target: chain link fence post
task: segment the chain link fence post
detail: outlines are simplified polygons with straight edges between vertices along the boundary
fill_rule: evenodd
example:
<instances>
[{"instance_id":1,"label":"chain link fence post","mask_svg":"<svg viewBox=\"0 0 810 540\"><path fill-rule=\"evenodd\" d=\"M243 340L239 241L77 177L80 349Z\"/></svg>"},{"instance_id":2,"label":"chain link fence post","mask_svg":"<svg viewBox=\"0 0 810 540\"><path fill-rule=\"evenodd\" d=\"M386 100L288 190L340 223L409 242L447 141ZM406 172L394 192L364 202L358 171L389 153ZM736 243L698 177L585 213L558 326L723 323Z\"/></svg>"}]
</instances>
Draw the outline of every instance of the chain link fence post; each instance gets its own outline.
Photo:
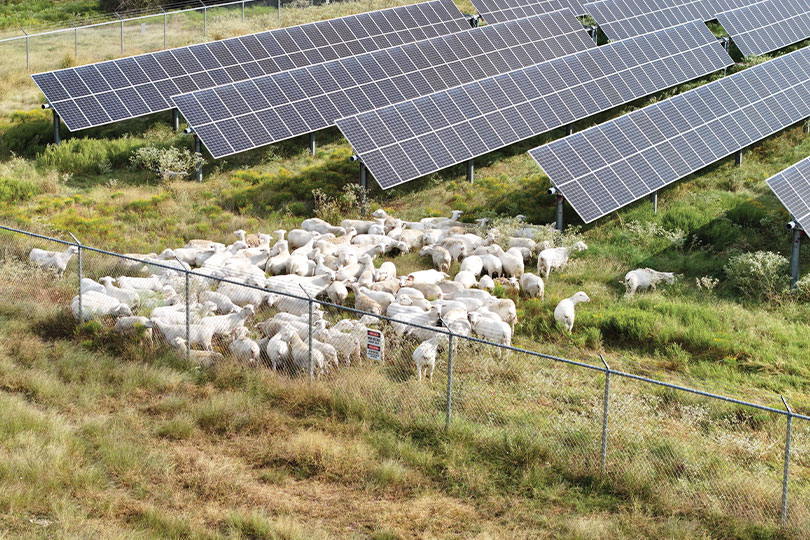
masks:
<instances>
[{"instance_id":1,"label":"chain link fence post","mask_svg":"<svg viewBox=\"0 0 810 540\"><path fill-rule=\"evenodd\" d=\"M191 343L190 336L190 271L185 269L177 258L175 257L181 265L181 268L184 268L185 272L185 315L186 337L186 356L187 360L190 360Z\"/></svg>"},{"instance_id":2,"label":"chain link fence post","mask_svg":"<svg viewBox=\"0 0 810 540\"><path fill-rule=\"evenodd\" d=\"M308 303L308 354L309 376L310 383L314 380L313 348L313 320L314 316L313 309L314 307L312 298L300 283L299 286L306 296Z\"/></svg>"},{"instance_id":3,"label":"chain link fence post","mask_svg":"<svg viewBox=\"0 0 810 540\"><path fill-rule=\"evenodd\" d=\"M787 514L788 492L789 477L790 457L792 430L792 411L784 397L780 396L787 411L787 420L783 478L781 505L781 524L784 528L787 522Z\"/></svg>"},{"instance_id":4,"label":"chain link fence post","mask_svg":"<svg viewBox=\"0 0 810 540\"><path fill-rule=\"evenodd\" d=\"M445 427L446 431L449 430L451 418L452 404L452 390L453 368L454 344L454 335L447 327L448 333L448 357L447 378L446 401L446 423Z\"/></svg>"},{"instance_id":5,"label":"chain link fence post","mask_svg":"<svg viewBox=\"0 0 810 540\"><path fill-rule=\"evenodd\" d=\"M82 245L76 237L72 233L68 233L76 244L77 249L78 275L78 301L79 323L80 324L84 322L83 313L83 305L82 284L83 274Z\"/></svg>"},{"instance_id":6,"label":"chain link fence post","mask_svg":"<svg viewBox=\"0 0 810 540\"><path fill-rule=\"evenodd\" d=\"M607 444L609 413L610 379L611 371L609 366L602 355L599 355L605 367L605 382L603 404L602 436L601 443L601 449L600 460L601 472L604 476L606 470Z\"/></svg>"}]
</instances>

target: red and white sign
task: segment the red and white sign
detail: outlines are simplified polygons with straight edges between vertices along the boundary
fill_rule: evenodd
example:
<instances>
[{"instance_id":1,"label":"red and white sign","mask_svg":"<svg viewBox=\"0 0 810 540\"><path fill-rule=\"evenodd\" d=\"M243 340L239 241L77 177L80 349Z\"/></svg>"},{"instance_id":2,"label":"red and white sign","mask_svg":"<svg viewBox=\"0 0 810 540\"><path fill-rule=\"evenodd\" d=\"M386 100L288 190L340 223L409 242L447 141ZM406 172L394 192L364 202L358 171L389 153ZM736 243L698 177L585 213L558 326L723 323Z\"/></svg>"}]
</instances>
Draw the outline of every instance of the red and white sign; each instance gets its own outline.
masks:
<instances>
[{"instance_id":1,"label":"red and white sign","mask_svg":"<svg viewBox=\"0 0 810 540\"><path fill-rule=\"evenodd\" d=\"M367 358L378 361L382 361L383 359L384 336L380 331L368 329L367 334Z\"/></svg>"}]
</instances>

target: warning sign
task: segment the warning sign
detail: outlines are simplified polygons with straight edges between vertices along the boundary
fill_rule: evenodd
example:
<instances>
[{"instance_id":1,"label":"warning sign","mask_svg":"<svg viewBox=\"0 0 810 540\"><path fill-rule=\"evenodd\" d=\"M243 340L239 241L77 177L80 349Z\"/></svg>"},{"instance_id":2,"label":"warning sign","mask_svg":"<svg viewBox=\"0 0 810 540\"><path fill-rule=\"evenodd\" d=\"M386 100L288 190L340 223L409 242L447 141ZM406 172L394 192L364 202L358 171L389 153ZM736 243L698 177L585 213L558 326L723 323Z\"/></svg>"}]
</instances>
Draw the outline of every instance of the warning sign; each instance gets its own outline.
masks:
<instances>
[{"instance_id":1,"label":"warning sign","mask_svg":"<svg viewBox=\"0 0 810 540\"><path fill-rule=\"evenodd\" d=\"M367 333L367 358L378 361L383 361L383 356L384 338L382 333L379 331L369 329Z\"/></svg>"}]
</instances>

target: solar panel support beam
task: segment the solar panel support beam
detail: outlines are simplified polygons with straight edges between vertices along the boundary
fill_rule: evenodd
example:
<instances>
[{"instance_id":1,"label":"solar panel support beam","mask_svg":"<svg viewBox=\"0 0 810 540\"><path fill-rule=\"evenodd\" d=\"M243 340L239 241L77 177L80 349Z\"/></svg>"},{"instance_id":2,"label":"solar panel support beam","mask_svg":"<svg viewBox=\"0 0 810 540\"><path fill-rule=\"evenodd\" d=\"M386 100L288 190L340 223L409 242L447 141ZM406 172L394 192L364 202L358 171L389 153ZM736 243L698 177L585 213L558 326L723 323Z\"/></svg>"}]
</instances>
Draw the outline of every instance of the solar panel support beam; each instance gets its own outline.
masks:
<instances>
[{"instance_id":1,"label":"solar panel support beam","mask_svg":"<svg viewBox=\"0 0 810 540\"><path fill-rule=\"evenodd\" d=\"M468 21L470 25L472 28L476 28L479 26L480 22L480 14L477 14L473 15L469 15L468 17Z\"/></svg>"},{"instance_id":2,"label":"solar panel support beam","mask_svg":"<svg viewBox=\"0 0 810 540\"><path fill-rule=\"evenodd\" d=\"M792 248L790 266L790 283L791 289L795 289L800 276L800 267L799 263L801 243L802 229L797 225L792 231L793 238L792 239Z\"/></svg>"},{"instance_id":3,"label":"solar panel support beam","mask_svg":"<svg viewBox=\"0 0 810 540\"><path fill-rule=\"evenodd\" d=\"M727 54L730 54L730 39L727 35L726 37L722 37L718 38L720 41L724 49ZM729 68L725 68L723 69L723 73L724 77L727 73L727 69Z\"/></svg>"},{"instance_id":4,"label":"solar panel support beam","mask_svg":"<svg viewBox=\"0 0 810 540\"><path fill-rule=\"evenodd\" d=\"M656 191L652 193L651 193L649 197L651 202L653 206L653 210L654 214L657 214L658 204L658 192Z\"/></svg>"},{"instance_id":5,"label":"solar panel support beam","mask_svg":"<svg viewBox=\"0 0 810 540\"><path fill-rule=\"evenodd\" d=\"M314 133L310 133L308 137L308 145L309 151L312 156L315 156L316 150L315 137Z\"/></svg>"},{"instance_id":6,"label":"solar panel support beam","mask_svg":"<svg viewBox=\"0 0 810 540\"><path fill-rule=\"evenodd\" d=\"M556 229L560 232L564 232L564 198L562 194L556 193Z\"/></svg>"},{"instance_id":7,"label":"solar panel support beam","mask_svg":"<svg viewBox=\"0 0 810 540\"><path fill-rule=\"evenodd\" d=\"M60 118L56 111L57 110L52 110L53 116L53 131L54 141L53 141L55 145L59 145L61 143L60 128Z\"/></svg>"},{"instance_id":8,"label":"solar panel support beam","mask_svg":"<svg viewBox=\"0 0 810 540\"><path fill-rule=\"evenodd\" d=\"M367 196L367 169L364 163L360 160L359 165L360 169L359 174L360 185L361 191L360 195L361 197L361 216L364 217L366 216Z\"/></svg>"},{"instance_id":9,"label":"solar panel support beam","mask_svg":"<svg viewBox=\"0 0 810 540\"><path fill-rule=\"evenodd\" d=\"M201 142L197 134L195 132L194 137L194 148L195 154L201 154ZM198 162L196 169L195 175L198 182L202 182L203 179L202 164L201 162Z\"/></svg>"},{"instance_id":10,"label":"solar panel support beam","mask_svg":"<svg viewBox=\"0 0 810 540\"><path fill-rule=\"evenodd\" d=\"M565 134L566 136L570 136L573 132L573 124L567 124L565 128Z\"/></svg>"},{"instance_id":11,"label":"solar panel support beam","mask_svg":"<svg viewBox=\"0 0 810 540\"><path fill-rule=\"evenodd\" d=\"M810 119L807 119L803 124L803 133L806 134L810 133Z\"/></svg>"},{"instance_id":12,"label":"solar panel support beam","mask_svg":"<svg viewBox=\"0 0 810 540\"><path fill-rule=\"evenodd\" d=\"M735 153L735 166L741 166L743 158L743 150L740 150Z\"/></svg>"},{"instance_id":13,"label":"solar panel support beam","mask_svg":"<svg viewBox=\"0 0 810 540\"><path fill-rule=\"evenodd\" d=\"M598 46L597 40L598 38L598 25L583 25L589 35Z\"/></svg>"},{"instance_id":14,"label":"solar panel support beam","mask_svg":"<svg viewBox=\"0 0 810 540\"><path fill-rule=\"evenodd\" d=\"M472 184L474 181L474 161L475 160L471 159L466 161L466 173L467 181Z\"/></svg>"},{"instance_id":15,"label":"solar panel support beam","mask_svg":"<svg viewBox=\"0 0 810 540\"><path fill-rule=\"evenodd\" d=\"M176 109L172 109L172 123L174 133L179 131L179 113L178 109L174 108Z\"/></svg>"}]
</instances>

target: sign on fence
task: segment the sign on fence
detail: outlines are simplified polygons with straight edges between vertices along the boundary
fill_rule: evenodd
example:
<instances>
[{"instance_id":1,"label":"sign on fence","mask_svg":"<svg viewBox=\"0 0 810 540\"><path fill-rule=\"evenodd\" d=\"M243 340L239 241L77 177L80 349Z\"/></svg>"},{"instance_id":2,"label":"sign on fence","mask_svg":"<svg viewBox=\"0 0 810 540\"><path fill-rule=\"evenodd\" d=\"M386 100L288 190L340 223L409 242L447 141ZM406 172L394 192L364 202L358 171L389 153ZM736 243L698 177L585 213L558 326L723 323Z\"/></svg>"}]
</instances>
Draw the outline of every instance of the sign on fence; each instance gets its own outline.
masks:
<instances>
[{"instance_id":1,"label":"sign on fence","mask_svg":"<svg viewBox=\"0 0 810 540\"><path fill-rule=\"evenodd\" d=\"M383 361L383 352L384 338L382 332L369 329L367 332L367 358L378 361Z\"/></svg>"}]
</instances>

